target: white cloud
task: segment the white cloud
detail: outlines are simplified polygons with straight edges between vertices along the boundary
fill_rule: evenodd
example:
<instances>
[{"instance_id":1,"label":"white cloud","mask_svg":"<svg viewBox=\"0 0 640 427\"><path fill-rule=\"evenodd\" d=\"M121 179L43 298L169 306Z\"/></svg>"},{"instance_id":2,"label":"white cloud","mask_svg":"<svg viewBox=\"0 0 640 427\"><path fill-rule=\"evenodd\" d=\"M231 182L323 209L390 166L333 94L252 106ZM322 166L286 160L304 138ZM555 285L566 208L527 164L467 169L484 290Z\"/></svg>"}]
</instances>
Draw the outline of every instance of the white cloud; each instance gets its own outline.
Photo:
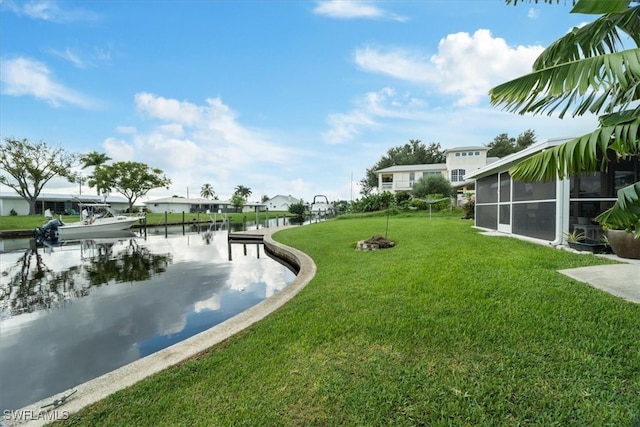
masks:
<instances>
[{"instance_id":1,"label":"white cloud","mask_svg":"<svg viewBox=\"0 0 640 427\"><path fill-rule=\"evenodd\" d=\"M381 126L380 119L389 119L416 120L422 119L425 113L426 102L407 93L399 94L392 87L386 87L378 91L367 93L355 102L357 108L347 113L334 113L329 115L327 121L331 129L323 134L325 142L332 144L337 144L352 141L364 132Z\"/></svg>"},{"instance_id":2,"label":"white cloud","mask_svg":"<svg viewBox=\"0 0 640 427\"><path fill-rule=\"evenodd\" d=\"M117 132L123 134L132 134L136 132L136 127L134 126L117 126L116 129Z\"/></svg>"},{"instance_id":3,"label":"white cloud","mask_svg":"<svg viewBox=\"0 0 640 427\"><path fill-rule=\"evenodd\" d=\"M3 60L0 64L0 80L2 84L3 93L7 95L18 96L23 96L30 95L48 102L52 105L57 107L63 104L70 104L86 108L93 108L93 102L86 96L57 82L52 79L51 72L46 65L38 61L22 57L13 59Z\"/></svg>"},{"instance_id":4,"label":"white cloud","mask_svg":"<svg viewBox=\"0 0 640 427\"><path fill-rule=\"evenodd\" d=\"M63 51L55 50L51 50L51 53L69 62L78 68L82 69L87 67L87 63L75 52L74 52L69 48L67 48Z\"/></svg>"},{"instance_id":5,"label":"white cloud","mask_svg":"<svg viewBox=\"0 0 640 427\"><path fill-rule=\"evenodd\" d=\"M331 129L324 134L325 141L331 144L335 144L345 142L353 139L360 134L360 129L364 127L371 128L376 124L370 115L362 111L355 110L347 114L338 113L330 114L328 120Z\"/></svg>"},{"instance_id":6,"label":"white cloud","mask_svg":"<svg viewBox=\"0 0 640 427\"><path fill-rule=\"evenodd\" d=\"M472 34L462 32L448 35L440 41L437 53L429 57L423 52L405 49L365 47L354 52L355 63L363 70L389 76L413 91L424 94L417 96L408 91L400 93L391 86L364 94L354 102L355 108L345 113L335 112L328 117L329 130L323 134L328 143L376 141L376 135L390 132L407 135L407 139L414 138L440 142L447 148L463 145L487 143L500 132L508 132L514 136L528 129L535 129L540 139L580 134L594 122L592 117L570 121L553 121L547 117L524 117L501 112L488 105L488 92L491 87L530 72L532 63L542 50L543 46L510 46L501 38L493 37L489 30L479 30ZM429 103L420 97L429 94ZM386 140L380 144L393 145Z\"/></svg>"},{"instance_id":7,"label":"white cloud","mask_svg":"<svg viewBox=\"0 0 640 427\"><path fill-rule=\"evenodd\" d=\"M513 48L507 45L504 39L493 37L489 30L478 30L472 36L463 32L449 35L439 43L438 54L432 57L431 61L436 68L436 72L440 80L437 88L444 93L459 97L458 104L463 105L470 105L477 104L482 97L487 97L488 89L500 83L530 72L533 61L543 50L543 46L520 46Z\"/></svg>"},{"instance_id":8,"label":"white cloud","mask_svg":"<svg viewBox=\"0 0 640 427\"><path fill-rule=\"evenodd\" d=\"M364 71L384 74L402 80L418 83L435 83L437 79L433 75L434 70L432 65L422 53L400 48L394 48L383 50L370 47L366 47L355 51L354 58L356 64Z\"/></svg>"},{"instance_id":9,"label":"white cloud","mask_svg":"<svg viewBox=\"0 0 640 427\"><path fill-rule=\"evenodd\" d=\"M438 46L438 53L427 59L426 54L421 52L394 48L384 50L368 47L356 50L354 57L356 63L362 70L387 75L397 79L421 85L431 91L455 97L458 105L473 105L478 103L482 97L486 97L489 89L495 85L529 72L533 61L543 51L543 46L523 46L509 47L503 38L494 38L489 30L480 29L472 35L465 32L451 34L441 40Z\"/></svg>"},{"instance_id":10,"label":"white cloud","mask_svg":"<svg viewBox=\"0 0 640 427\"><path fill-rule=\"evenodd\" d=\"M152 127L143 131L141 127L120 129L120 134L126 131L129 136L126 140L109 138L102 143L109 156L116 160L142 159L146 163L162 169L166 175L174 181L173 194L184 194L186 187L199 189L204 182L210 182L220 197L225 198L238 183L254 189L253 197L258 198L265 191L270 176L295 162L294 158L298 152L276 144L267 132L248 128L240 124L236 113L219 98L210 98L203 104L163 97L149 93L137 93L134 98L134 106Z\"/></svg>"},{"instance_id":11,"label":"white cloud","mask_svg":"<svg viewBox=\"0 0 640 427\"><path fill-rule=\"evenodd\" d=\"M539 9L531 8L530 8L528 12L528 17L532 19L536 19L540 16L540 12Z\"/></svg>"},{"instance_id":12,"label":"white cloud","mask_svg":"<svg viewBox=\"0 0 640 427\"><path fill-rule=\"evenodd\" d=\"M399 21L404 21L407 19L384 10L373 4L369 1L359 0L328 0L318 2L313 12L319 15L324 15L332 18L345 19L389 19Z\"/></svg>"},{"instance_id":13,"label":"white cloud","mask_svg":"<svg viewBox=\"0 0 640 427\"><path fill-rule=\"evenodd\" d=\"M58 2L50 0L33 0L28 2L16 1L7 1L2 3L11 11L19 15L24 15L30 18L40 20L59 23L95 21L100 17L93 11L78 9L63 9Z\"/></svg>"},{"instance_id":14,"label":"white cloud","mask_svg":"<svg viewBox=\"0 0 640 427\"><path fill-rule=\"evenodd\" d=\"M108 156L112 158L114 162L115 161L133 161L135 156L135 151L133 147L125 141L109 137L102 144Z\"/></svg>"}]
</instances>

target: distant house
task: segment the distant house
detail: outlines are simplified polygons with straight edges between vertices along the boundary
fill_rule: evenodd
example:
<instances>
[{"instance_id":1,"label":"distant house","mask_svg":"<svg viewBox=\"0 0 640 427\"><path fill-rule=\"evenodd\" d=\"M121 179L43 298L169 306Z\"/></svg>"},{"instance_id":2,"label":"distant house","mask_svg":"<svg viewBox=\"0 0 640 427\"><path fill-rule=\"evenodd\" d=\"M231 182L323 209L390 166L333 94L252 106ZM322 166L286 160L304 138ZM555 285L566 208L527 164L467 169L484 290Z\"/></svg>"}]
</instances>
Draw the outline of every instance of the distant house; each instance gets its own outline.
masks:
<instances>
[{"instance_id":1,"label":"distant house","mask_svg":"<svg viewBox=\"0 0 640 427\"><path fill-rule=\"evenodd\" d=\"M411 191L415 182L424 177L432 175L441 175L448 179L454 187L462 189L465 183L465 175L482 167L498 159L487 157L488 148L483 146L471 146L449 149L445 151L446 162L437 164L397 165L377 170L379 192L388 191L395 193L399 191ZM459 200L462 196L462 190L460 190Z\"/></svg>"},{"instance_id":2,"label":"distant house","mask_svg":"<svg viewBox=\"0 0 640 427\"><path fill-rule=\"evenodd\" d=\"M232 213L236 212L231 201L216 200L201 198L167 197L165 198L151 200L144 203L149 211L155 213L161 213L165 212L170 213L205 213L209 212L210 214L219 213ZM247 202L243 207L242 212L254 212L258 209L264 211L265 205L261 203Z\"/></svg>"},{"instance_id":3,"label":"distant house","mask_svg":"<svg viewBox=\"0 0 640 427\"><path fill-rule=\"evenodd\" d=\"M284 195L277 195L263 203L269 210L274 211L288 211L291 205L300 203L300 200L290 195L286 196Z\"/></svg>"},{"instance_id":4,"label":"distant house","mask_svg":"<svg viewBox=\"0 0 640 427\"><path fill-rule=\"evenodd\" d=\"M43 215L48 208L54 215L79 213L78 202L93 203L109 203L114 210L119 212L127 210L129 206L128 202L125 198L118 196L108 196L105 200L102 196L86 194L80 195L41 193L37 199L35 207L35 213ZM6 216L10 215L12 210L19 215L29 215L29 203L14 191L0 193L0 216Z\"/></svg>"},{"instance_id":5,"label":"distant house","mask_svg":"<svg viewBox=\"0 0 640 427\"><path fill-rule=\"evenodd\" d=\"M640 180L640 157L630 157L609 163L607 171L581 175L552 182L535 182L529 183L512 180L508 170L526 158L543 150L559 145L569 139L552 139L531 146L466 175L467 179L476 180L476 207L475 220L476 226L486 229L559 244L563 242L565 233L578 229L591 238L598 239L602 232L599 226L592 221L597 215L612 206L616 200L617 190Z\"/></svg>"}]
</instances>

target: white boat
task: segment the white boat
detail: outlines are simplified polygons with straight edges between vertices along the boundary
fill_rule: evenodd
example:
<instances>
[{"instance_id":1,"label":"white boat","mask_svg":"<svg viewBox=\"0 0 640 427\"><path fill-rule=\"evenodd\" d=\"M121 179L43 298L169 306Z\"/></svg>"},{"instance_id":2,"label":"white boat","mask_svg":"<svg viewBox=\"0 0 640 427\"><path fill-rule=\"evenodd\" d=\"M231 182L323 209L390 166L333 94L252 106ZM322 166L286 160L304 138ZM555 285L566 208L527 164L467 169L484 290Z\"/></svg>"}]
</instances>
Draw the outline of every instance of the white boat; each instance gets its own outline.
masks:
<instances>
[{"instance_id":1,"label":"white boat","mask_svg":"<svg viewBox=\"0 0 640 427\"><path fill-rule=\"evenodd\" d=\"M311 214L322 216L330 215L332 212L332 207L329 202L327 197L323 195L315 195L310 210Z\"/></svg>"},{"instance_id":2,"label":"white boat","mask_svg":"<svg viewBox=\"0 0 640 427\"><path fill-rule=\"evenodd\" d=\"M121 215L114 212L108 204L100 203L78 203L81 210L81 220L73 223L64 223L59 219L52 219L44 226L35 230L35 234L37 238L43 238L51 240L55 240L59 239L64 240L87 238L107 233L129 229L143 217L141 216L133 216Z\"/></svg>"}]
</instances>

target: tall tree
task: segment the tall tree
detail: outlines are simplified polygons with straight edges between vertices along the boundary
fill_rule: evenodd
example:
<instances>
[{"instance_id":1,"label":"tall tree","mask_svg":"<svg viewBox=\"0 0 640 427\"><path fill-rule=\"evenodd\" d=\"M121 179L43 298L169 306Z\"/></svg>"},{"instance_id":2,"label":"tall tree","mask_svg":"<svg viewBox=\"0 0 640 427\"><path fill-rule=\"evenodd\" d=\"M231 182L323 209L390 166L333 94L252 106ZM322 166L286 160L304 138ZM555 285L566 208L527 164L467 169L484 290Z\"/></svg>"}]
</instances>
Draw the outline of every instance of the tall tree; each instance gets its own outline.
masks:
<instances>
[{"instance_id":1,"label":"tall tree","mask_svg":"<svg viewBox=\"0 0 640 427\"><path fill-rule=\"evenodd\" d=\"M497 157L501 158L519 151L536 142L535 133L533 130L527 130L516 138L509 137L507 133L502 133L495 137L493 141L486 145L489 149L486 156L493 157Z\"/></svg>"},{"instance_id":2,"label":"tall tree","mask_svg":"<svg viewBox=\"0 0 640 427\"><path fill-rule=\"evenodd\" d=\"M213 188L209 183L205 183L202 187L201 189L200 196L206 199L210 198L215 197L215 192Z\"/></svg>"},{"instance_id":3,"label":"tall tree","mask_svg":"<svg viewBox=\"0 0 640 427\"><path fill-rule=\"evenodd\" d=\"M108 155L104 153L100 153L96 151L94 151L81 155L80 160L82 165L82 169L85 169L89 167L95 167L100 166L106 163L107 161L112 160Z\"/></svg>"},{"instance_id":4,"label":"tall tree","mask_svg":"<svg viewBox=\"0 0 640 427\"><path fill-rule=\"evenodd\" d=\"M110 165L103 165L96 168L94 172L93 178L89 180L89 186L94 188L94 186L106 191L115 191L123 195L129 201L129 211L133 212L133 205L138 198L147 194L151 189L163 187L168 188L172 181L165 176L162 170L155 168L151 168L146 164L138 162L117 162Z\"/></svg>"},{"instance_id":5,"label":"tall tree","mask_svg":"<svg viewBox=\"0 0 640 427\"><path fill-rule=\"evenodd\" d=\"M21 140L6 137L0 151L0 168L7 173L0 175L0 182L16 191L29 205L29 214L35 214L36 201L44 186L55 176L61 176L71 180L70 170L76 162L76 155L68 153L62 148L49 146L44 142L32 144L25 138Z\"/></svg>"},{"instance_id":6,"label":"tall tree","mask_svg":"<svg viewBox=\"0 0 640 427\"><path fill-rule=\"evenodd\" d=\"M407 144L389 149L385 155L375 164L370 168L366 169L365 176L360 182L361 186L361 192L364 196L370 194L373 189L377 188L378 182L377 170L388 167L398 165L427 164L445 163L445 155L439 143L431 143L428 147L419 140L410 140Z\"/></svg>"},{"instance_id":7,"label":"tall tree","mask_svg":"<svg viewBox=\"0 0 640 427\"><path fill-rule=\"evenodd\" d=\"M576 27L546 48L536 60L531 73L490 89L491 104L503 105L506 110L523 114L552 114L557 110L561 119L570 109L574 118L588 112L599 115L599 126L594 131L542 152L520 163L510 172L514 179L529 181L544 180L548 181L580 173L605 170L611 158L640 155L640 48L640 6L630 0L576 0L571 13L601 15L581 28ZM595 218L601 223L613 227L623 227L640 238L640 181L618 190L616 205ZM624 49L622 39L626 43L634 44L634 48ZM518 0L506 0L507 4L517 4Z\"/></svg>"},{"instance_id":8,"label":"tall tree","mask_svg":"<svg viewBox=\"0 0 640 427\"><path fill-rule=\"evenodd\" d=\"M242 197L245 202L246 202L248 198L252 193L251 189L242 185L239 185L235 187L234 195L238 195Z\"/></svg>"},{"instance_id":9,"label":"tall tree","mask_svg":"<svg viewBox=\"0 0 640 427\"><path fill-rule=\"evenodd\" d=\"M106 163L107 161L112 160L108 155L104 153L100 153L96 151L91 151L91 152L84 154L80 156L80 160L82 167L82 169L86 169L90 167L97 168ZM81 186L85 181L93 179L93 174L91 174L86 178L79 173L73 175L73 182L80 182L80 193L81 191ZM98 187L96 189L98 195L100 195L102 189Z\"/></svg>"}]
</instances>

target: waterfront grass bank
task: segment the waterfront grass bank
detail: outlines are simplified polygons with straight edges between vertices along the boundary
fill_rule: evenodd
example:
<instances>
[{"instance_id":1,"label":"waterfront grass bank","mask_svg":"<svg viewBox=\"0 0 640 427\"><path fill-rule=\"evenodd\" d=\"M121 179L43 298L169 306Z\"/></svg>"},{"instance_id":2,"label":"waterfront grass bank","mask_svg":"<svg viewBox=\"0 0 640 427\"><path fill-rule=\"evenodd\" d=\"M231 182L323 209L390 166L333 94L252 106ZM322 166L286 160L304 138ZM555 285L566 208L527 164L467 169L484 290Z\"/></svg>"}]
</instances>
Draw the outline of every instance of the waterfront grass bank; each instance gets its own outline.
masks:
<instances>
[{"instance_id":1,"label":"waterfront grass bank","mask_svg":"<svg viewBox=\"0 0 640 427\"><path fill-rule=\"evenodd\" d=\"M317 275L306 288L285 306L257 324L195 358L145 380L71 416L66 425L475 425L633 425L640 417L640 307L558 274L556 270L609 262L591 255L578 255L509 238L484 236L458 217L437 215L430 219L424 212L403 216L340 219L279 231L273 238L308 253L317 264ZM371 252L355 252L356 241L384 233L397 244L394 248Z\"/></svg>"}]
</instances>

